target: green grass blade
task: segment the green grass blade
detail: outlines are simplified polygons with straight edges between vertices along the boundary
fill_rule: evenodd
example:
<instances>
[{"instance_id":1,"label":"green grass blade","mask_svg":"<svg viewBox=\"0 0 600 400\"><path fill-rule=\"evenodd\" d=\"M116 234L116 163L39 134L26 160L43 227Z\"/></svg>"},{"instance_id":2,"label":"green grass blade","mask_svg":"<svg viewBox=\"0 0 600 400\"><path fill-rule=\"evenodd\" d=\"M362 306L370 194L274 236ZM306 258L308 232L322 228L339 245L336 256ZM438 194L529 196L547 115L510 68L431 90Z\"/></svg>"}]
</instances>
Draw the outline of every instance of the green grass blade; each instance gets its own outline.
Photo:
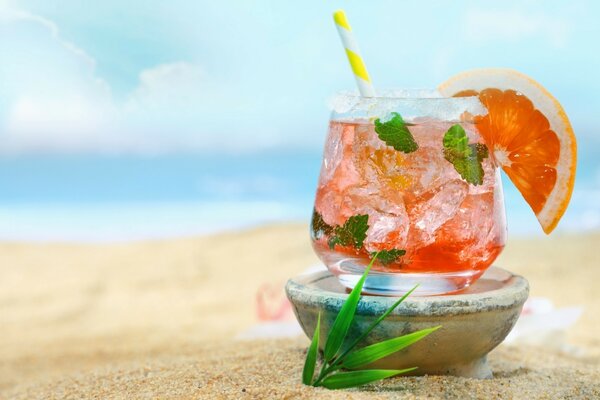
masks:
<instances>
[{"instance_id":1,"label":"green grass blade","mask_svg":"<svg viewBox=\"0 0 600 400\"><path fill-rule=\"evenodd\" d=\"M333 324L328 335L324 350L324 357L326 361L332 360L338 352L344 341L354 316L363 286L367 276L371 268L377 257L378 252L372 259L362 276L353 289L344 303Z\"/></svg>"},{"instance_id":2,"label":"green grass blade","mask_svg":"<svg viewBox=\"0 0 600 400\"><path fill-rule=\"evenodd\" d=\"M417 284L394 303L391 307L387 309L385 313L383 314L375 321L356 339L346 348L340 356L339 360L343 359L355 346L359 343L380 323L396 308L420 285Z\"/></svg>"},{"instance_id":3,"label":"green grass blade","mask_svg":"<svg viewBox=\"0 0 600 400\"><path fill-rule=\"evenodd\" d=\"M342 361L342 367L349 369L355 369L365 365L369 364L396 352L405 348L424 338L441 327L440 325L435 327L421 330L405 335L374 344L349 353Z\"/></svg>"},{"instance_id":4,"label":"green grass blade","mask_svg":"<svg viewBox=\"0 0 600 400\"><path fill-rule=\"evenodd\" d=\"M322 385L323 386L329 389L341 389L359 386L408 372L415 370L417 368L417 367L400 370L366 370L337 373L329 376L323 380Z\"/></svg>"},{"instance_id":5,"label":"green grass blade","mask_svg":"<svg viewBox=\"0 0 600 400\"><path fill-rule=\"evenodd\" d=\"M317 358L319 341L320 331L320 314L319 312L317 323L310 346L308 350L303 370L302 379L303 384L307 385L311 385L314 374Z\"/></svg>"}]
</instances>

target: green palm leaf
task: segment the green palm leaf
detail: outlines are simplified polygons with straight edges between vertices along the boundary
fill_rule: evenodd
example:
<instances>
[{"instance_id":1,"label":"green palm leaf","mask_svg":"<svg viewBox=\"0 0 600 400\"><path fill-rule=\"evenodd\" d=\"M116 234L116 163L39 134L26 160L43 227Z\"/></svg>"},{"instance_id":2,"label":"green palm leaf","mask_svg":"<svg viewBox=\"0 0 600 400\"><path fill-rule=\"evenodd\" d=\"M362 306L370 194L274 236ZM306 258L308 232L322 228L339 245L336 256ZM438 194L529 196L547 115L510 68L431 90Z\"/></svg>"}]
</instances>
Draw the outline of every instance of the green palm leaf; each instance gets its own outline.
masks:
<instances>
[{"instance_id":1,"label":"green palm leaf","mask_svg":"<svg viewBox=\"0 0 600 400\"><path fill-rule=\"evenodd\" d=\"M355 346L359 343L377 326L395 309L419 286L417 284L400 298L383 314L375 321L357 338L348 346L347 346L338 359L339 360L343 359Z\"/></svg>"},{"instance_id":2,"label":"green palm leaf","mask_svg":"<svg viewBox=\"0 0 600 400\"><path fill-rule=\"evenodd\" d=\"M355 316L362 290L369 272L377 258L382 253L376 252L369 264L344 303L330 329L325 342L320 371L315 379L315 369L317 364L321 315L319 314L314 334L306 358L303 370L302 381L305 385L321 386L331 389L339 389L355 387L415 370L417 367L398 370L384 370L378 369L356 370L413 344L441 327L441 326L425 329L356 350L354 350L357 345L416 289L417 285L399 299L351 343L346 343L347 334ZM348 369L352 371L339 372L341 369Z\"/></svg>"},{"instance_id":3,"label":"green palm leaf","mask_svg":"<svg viewBox=\"0 0 600 400\"><path fill-rule=\"evenodd\" d=\"M330 330L324 349L324 357L326 361L332 360L338 352L342 345L345 339L350 326L353 320L362 289L367 276L371 268L377 257L378 253L374 255L374 256L360 279L352 290L337 316Z\"/></svg>"},{"instance_id":4,"label":"green palm leaf","mask_svg":"<svg viewBox=\"0 0 600 400\"><path fill-rule=\"evenodd\" d=\"M310 346L308 350L303 370L302 379L303 384L310 385L312 381L314 374L316 363L317 358L319 341L320 331L320 314L319 312L317 323Z\"/></svg>"},{"instance_id":5,"label":"green palm leaf","mask_svg":"<svg viewBox=\"0 0 600 400\"><path fill-rule=\"evenodd\" d=\"M342 361L342 368L355 369L365 365L369 364L396 352L405 348L420 340L441 327L440 325L435 327L421 330L405 335L374 344L349 353Z\"/></svg>"},{"instance_id":6,"label":"green palm leaf","mask_svg":"<svg viewBox=\"0 0 600 400\"><path fill-rule=\"evenodd\" d=\"M417 367L400 370L366 370L347 372L341 372L329 376L323 380L322 385L323 386L329 389L340 389L360 386L369 383L401 374L415 370L417 368Z\"/></svg>"}]
</instances>

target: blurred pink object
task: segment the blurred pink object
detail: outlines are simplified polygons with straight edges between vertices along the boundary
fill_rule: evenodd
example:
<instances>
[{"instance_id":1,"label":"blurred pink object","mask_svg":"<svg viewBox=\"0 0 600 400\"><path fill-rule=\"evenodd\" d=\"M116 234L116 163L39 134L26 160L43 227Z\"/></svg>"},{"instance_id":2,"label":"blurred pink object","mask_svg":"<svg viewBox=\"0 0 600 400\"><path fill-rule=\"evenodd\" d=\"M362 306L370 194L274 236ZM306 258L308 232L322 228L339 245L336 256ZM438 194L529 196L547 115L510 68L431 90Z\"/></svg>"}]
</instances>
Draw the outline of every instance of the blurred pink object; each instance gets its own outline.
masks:
<instances>
[{"instance_id":1,"label":"blurred pink object","mask_svg":"<svg viewBox=\"0 0 600 400\"><path fill-rule=\"evenodd\" d=\"M272 321L293 320L293 313L291 305L284 293L283 284L270 284L266 283L261 285L256 296L256 308L258 320L263 321Z\"/></svg>"}]
</instances>

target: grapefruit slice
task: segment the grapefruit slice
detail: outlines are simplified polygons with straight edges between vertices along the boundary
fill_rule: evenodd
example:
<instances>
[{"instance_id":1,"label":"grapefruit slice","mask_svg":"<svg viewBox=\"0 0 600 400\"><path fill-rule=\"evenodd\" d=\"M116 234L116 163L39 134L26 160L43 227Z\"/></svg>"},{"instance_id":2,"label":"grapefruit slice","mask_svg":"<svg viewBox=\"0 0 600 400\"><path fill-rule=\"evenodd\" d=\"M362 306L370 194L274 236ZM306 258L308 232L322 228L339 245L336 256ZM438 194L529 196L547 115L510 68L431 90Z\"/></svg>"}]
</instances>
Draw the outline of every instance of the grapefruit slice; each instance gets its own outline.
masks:
<instances>
[{"instance_id":1,"label":"grapefruit slice","mask_svg":"<svg viewBox=\"0 0 600 400\"><path fill-rule=\"evenodd\" d=\"M488 115L476 117L475 122L494 159L502 168L533 210L545 233L549 234L555 228L568 206L574 185L576 165L576 141L573 130L566 114L559 102L541 85L526 75L510 69L478 69L457 74L439 86L439 91L446 96L464 96L477 95L488 111Z\"/></svg>"}]
</instances>

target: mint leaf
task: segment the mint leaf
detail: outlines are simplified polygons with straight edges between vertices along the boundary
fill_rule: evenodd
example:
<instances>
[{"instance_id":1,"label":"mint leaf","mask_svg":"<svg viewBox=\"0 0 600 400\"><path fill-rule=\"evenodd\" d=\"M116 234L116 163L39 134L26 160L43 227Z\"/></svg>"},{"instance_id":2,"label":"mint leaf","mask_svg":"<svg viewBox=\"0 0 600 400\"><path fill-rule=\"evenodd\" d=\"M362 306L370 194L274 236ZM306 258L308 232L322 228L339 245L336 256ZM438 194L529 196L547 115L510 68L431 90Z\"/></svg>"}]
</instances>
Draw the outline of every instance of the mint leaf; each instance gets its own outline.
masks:
<instances>
[{"instance_id":1,"label":"mint leaf","mask_svg":"<svg viewBox=\"0 0 600 400\"><path fill-rule=\"evenodd\" d=\"M357 249L361 248L366 237L366 233L368 229L368 215L358 215L352 216L345 222L343 226L336 226L334 229L334 234L328 241L329 246L332 250L336 245L347 246L351 246Z\"/></svg>"},{"instance_id":2,"label":"mint leaf","mask_svg":"<svg viewBox=\"0 0 600 400\"><path fill-rule=\"evenodd\" d=\"M464 129L458 124L454 124L456 125L451 126L445 134L443 139L443 143L445 151L452 152L453 157L467 157L470 153L468 145L468 138Z\"/></svg>"},{"instance_id":3,"label":"mint leaf","mask_svg":"<svg viewBox=\"0 0 600 400\"><path fill-rule=\"evenodd\" d=\"M388 121L382 123L379 118L374 121L375 126L375 130L381 140L396 150L406 153L410 153L415 151L418 149L418 145L414 139L406 124L399 113L394 112L391 113L393 117Z\"/></svg>"},{"instance_id":4,"label":"mint leaf","mask_svg":"<svg viewBox=\"0 0 600 400\"><path fill-rule=\"evenodd\" d=\"M393 249L389 250L381 250L379 253L378 260L381 264L386 265L390 264L396 261L402 256L406 254L406 250L396 249ZM371 253L371 257L372 256L377 253Z\"/></svg>"},{"instance_id":5,"label":"mint leaf","mask_svg":"<svg viewBox=\"0 0 600 400\"><path fill-rule=\"evenodd\" d=\"M446 133L443 138L444 154L445 159L451 163L463 179L472 184L479 185L483 184L484 171L482 165L482 161L489 156L488 150L485 145L480 143L468 144L468 137L463 127L458 124L454 124Z\"/></svg>"},{"instance_id":6,"label":"mint leaf","mask_svg":"<svg viewBox=\"0 0 600 400\"><path fill-rule=\"evenodd\" d=\"M333 231L333 227L327 224L323 219L321 214L314 209L313 208L313 213L311 221L311 229L313 238L318 239L324 235L330 235Z\"/></svg>"}]
</instances>

